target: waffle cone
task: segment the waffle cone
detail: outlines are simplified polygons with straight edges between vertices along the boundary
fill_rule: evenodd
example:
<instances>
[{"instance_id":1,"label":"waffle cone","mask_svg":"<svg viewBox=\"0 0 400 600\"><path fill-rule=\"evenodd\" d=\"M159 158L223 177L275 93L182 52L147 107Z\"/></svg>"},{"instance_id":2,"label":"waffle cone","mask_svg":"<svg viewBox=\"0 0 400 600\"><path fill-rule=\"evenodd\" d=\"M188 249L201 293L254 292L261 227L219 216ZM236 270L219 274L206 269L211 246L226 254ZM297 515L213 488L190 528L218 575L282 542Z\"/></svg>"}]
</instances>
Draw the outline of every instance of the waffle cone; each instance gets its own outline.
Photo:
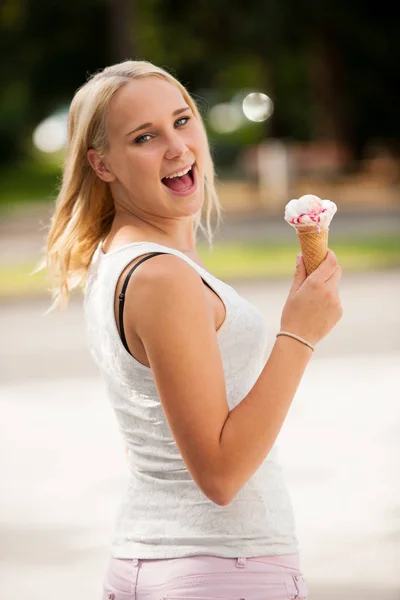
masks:
<instances>
[{"instance_id":1,"label":"waffle cone","mask_svg":"<svg viewBox=\"0 0 400 600\"><path fill-rule=\"evenodd\" d=\"M296 229L299 240L304 261L307 273L308 276L317 269L317 268L326 257L328 250L328 239L329 229L322 229L318 232L315 227L309 227L301 229Z\"/></svg>"}]
</instances>

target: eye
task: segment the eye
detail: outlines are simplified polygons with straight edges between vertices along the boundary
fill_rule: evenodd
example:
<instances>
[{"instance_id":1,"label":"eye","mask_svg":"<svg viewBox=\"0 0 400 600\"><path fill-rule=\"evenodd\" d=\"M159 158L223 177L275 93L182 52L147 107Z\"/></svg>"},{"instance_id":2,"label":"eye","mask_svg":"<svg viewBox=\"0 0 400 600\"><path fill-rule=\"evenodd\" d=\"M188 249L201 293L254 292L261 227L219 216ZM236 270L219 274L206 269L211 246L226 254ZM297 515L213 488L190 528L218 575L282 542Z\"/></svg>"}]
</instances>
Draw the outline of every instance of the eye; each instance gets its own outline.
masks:
<instances>
[{"instance_id":1,"label":"eye","mask_svg":"<svg viewBox=\"0 0 400 600\"><path fill-rule=\"evenodd\" d=\"M137 144L145 143L143 141L139 141L144 139L145 138L150 138L152 137L148 134L144 134L146 135L138 136L140 137L136 138L134 143ZM145 141L147 141L148 140L143 140Z\"/></svg>"},{"instance_id":2,"label":"eye","mask_svg":"<svg viewBox=\"0 0 400 600\"><path fill-rule=\"evenodd\" d=\"M178 119L175 123L175 124L179 122L180 121L185 121L184 126L190 119L190 117L182 117Z\"/></svg>"},{"instance_id":3,"label":"eye","mask_svg":"<svg viewBox=\"0 0 400 600\"><path fill-rule=\"evenodd\" d=\"M147 140L143 138L148 138L152 139L150 134L144 134L135 139L134 143L138 144L142 144L146 142ZM179 122L183 121L182 125L177 125L180 127L184 126L189 121L191 117L187 116L188 117L182 117L176 120L174 125L176 126Z\"/></svg>"}]
</instances>

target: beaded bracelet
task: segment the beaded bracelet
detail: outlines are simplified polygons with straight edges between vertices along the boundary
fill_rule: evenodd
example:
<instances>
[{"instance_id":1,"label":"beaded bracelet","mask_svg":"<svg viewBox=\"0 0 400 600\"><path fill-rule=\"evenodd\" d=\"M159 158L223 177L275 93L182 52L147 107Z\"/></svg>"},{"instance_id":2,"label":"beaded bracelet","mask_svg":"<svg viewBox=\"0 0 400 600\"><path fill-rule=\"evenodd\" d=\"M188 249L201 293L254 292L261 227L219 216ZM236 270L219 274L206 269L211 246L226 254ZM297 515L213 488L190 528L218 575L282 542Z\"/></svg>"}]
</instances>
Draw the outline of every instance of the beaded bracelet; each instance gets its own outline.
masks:
<instances>
[{"instance_id":1,"label":"beaded bracelet","mask_svg":"<svg viewBox=\"0 0 400 600\"><path fill-rule=\"evenodd\" d=\"M285 331L281 331L276 334L276 337L283 335L286 336L291 337L308 346L314 352L315 349L313 345L299 336L298 336L295 334L288 332Z\"/></svg>"}]
</instances>

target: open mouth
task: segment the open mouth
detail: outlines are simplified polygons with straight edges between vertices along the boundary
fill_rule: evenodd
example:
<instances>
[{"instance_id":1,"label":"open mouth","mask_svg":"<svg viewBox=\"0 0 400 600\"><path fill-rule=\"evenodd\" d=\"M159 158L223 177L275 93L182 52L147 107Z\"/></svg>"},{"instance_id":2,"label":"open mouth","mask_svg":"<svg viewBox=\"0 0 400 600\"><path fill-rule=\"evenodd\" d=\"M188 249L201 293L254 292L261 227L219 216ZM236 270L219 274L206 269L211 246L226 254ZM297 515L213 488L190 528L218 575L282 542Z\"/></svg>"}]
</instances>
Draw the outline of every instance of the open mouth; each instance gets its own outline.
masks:
<instances>
[{"instance_id":1,"label":"open mouth","mask_svg":"<svg viewBox=\"0 0 400 600\"><path fill-rule=\"evenodd\" d=\"M193 187L194 189L195 181L195 169L196 163L193 163L191 169L185 174L179 177L168 178L164 177L161 181L166 187L174 193L181 194L186 192L190 192Z\"/></svg>"}]
</instances>

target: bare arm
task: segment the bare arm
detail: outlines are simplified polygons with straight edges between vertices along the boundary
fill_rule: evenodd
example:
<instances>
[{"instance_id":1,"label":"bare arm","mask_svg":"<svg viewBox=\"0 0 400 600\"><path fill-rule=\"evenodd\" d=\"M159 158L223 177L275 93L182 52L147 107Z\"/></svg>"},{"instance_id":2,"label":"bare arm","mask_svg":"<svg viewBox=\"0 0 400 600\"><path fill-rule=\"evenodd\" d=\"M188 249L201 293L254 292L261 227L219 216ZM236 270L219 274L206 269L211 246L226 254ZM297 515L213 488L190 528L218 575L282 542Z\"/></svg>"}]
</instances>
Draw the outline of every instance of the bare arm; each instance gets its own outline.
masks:
<instances>
[{"instance_id":1,"label":"bare arm","mask_svg":"<svg viewBox=\"0 0 400 600\"><path fill-rule=\"evenodd\" d=\"M220 488L219 497L222 505L228 504L255 472L269 453L280 431L312 353L311 349L288 337L279 337L276 341L267 363L249 394L231 411L221 433L220 444Z\"/></svg>"},{"instance_id":2,"label":"bare arm","mask_svg":"<svg viewBox=\"0 0 400 600\"><path fill-rule=\"evenodd\" d=\"M213 312L206 298L205 287L196 271L179 257L162 254L142 264L132 277L126 293L126 318L127 340L134 333L141 340L152 370L158 394L170 428L187 468L200 489L214 502L221 505L227 505L259 467L275 442L312 353L308 347L290 338L277 339L268 361L249 394L231 412L227 403L224 373L217 339ZM312 323L317 323L320 331L332 327L327 317L329 305L338 306L331 293L315 291L323 287L308 286L307 290L291 301L293 305L288 314L299 313L300 305L307 307ZM301 313L300 323L307 322ZM318 309L311 305L312 297Z\"/></svg>"},{"instance_id":3,"label":"bare arm","mask_svg":"<svg viewBox=\"0 0 400 600\"><path fill-rule=\"evenodd\" d=\"M225 380L215 328L215 323L213 310L207 298L206 287L194 268L178 257L171 255L161 255L152 258L141 265L134 273L127 288L124 315L125 331L128 343L131 335L137 335L143 344L153 375L159 397L169 426L184 461L193 479L204 494L214 502L219 503L217 483L214 478L219 450L219 439L222 427L230 410L226 398Z\"/></svg>"},{"instance_id":4,"label":"bare arm","mask_svg":"<svg viewBox=\"0 0 400 600\"><path fill-rule=\"evenodd\" d=\"M219 475L220 487L219 497L222 504L228 504L262 463L276 440L308 363L312 355L312 349L289 337L279 337L276 341L270 356L259 377L247 396L230 413L221 433L220 444L220 471ZM329 250L327 257L316 271L307 279L304 263L300 261L297 265L293 284L283 311L281 321L282 330L296 333L307 340L315 343L325 337L343 314L337 290L341 275L341 269L334 254Z\"/></svg>"}]
</instances>

